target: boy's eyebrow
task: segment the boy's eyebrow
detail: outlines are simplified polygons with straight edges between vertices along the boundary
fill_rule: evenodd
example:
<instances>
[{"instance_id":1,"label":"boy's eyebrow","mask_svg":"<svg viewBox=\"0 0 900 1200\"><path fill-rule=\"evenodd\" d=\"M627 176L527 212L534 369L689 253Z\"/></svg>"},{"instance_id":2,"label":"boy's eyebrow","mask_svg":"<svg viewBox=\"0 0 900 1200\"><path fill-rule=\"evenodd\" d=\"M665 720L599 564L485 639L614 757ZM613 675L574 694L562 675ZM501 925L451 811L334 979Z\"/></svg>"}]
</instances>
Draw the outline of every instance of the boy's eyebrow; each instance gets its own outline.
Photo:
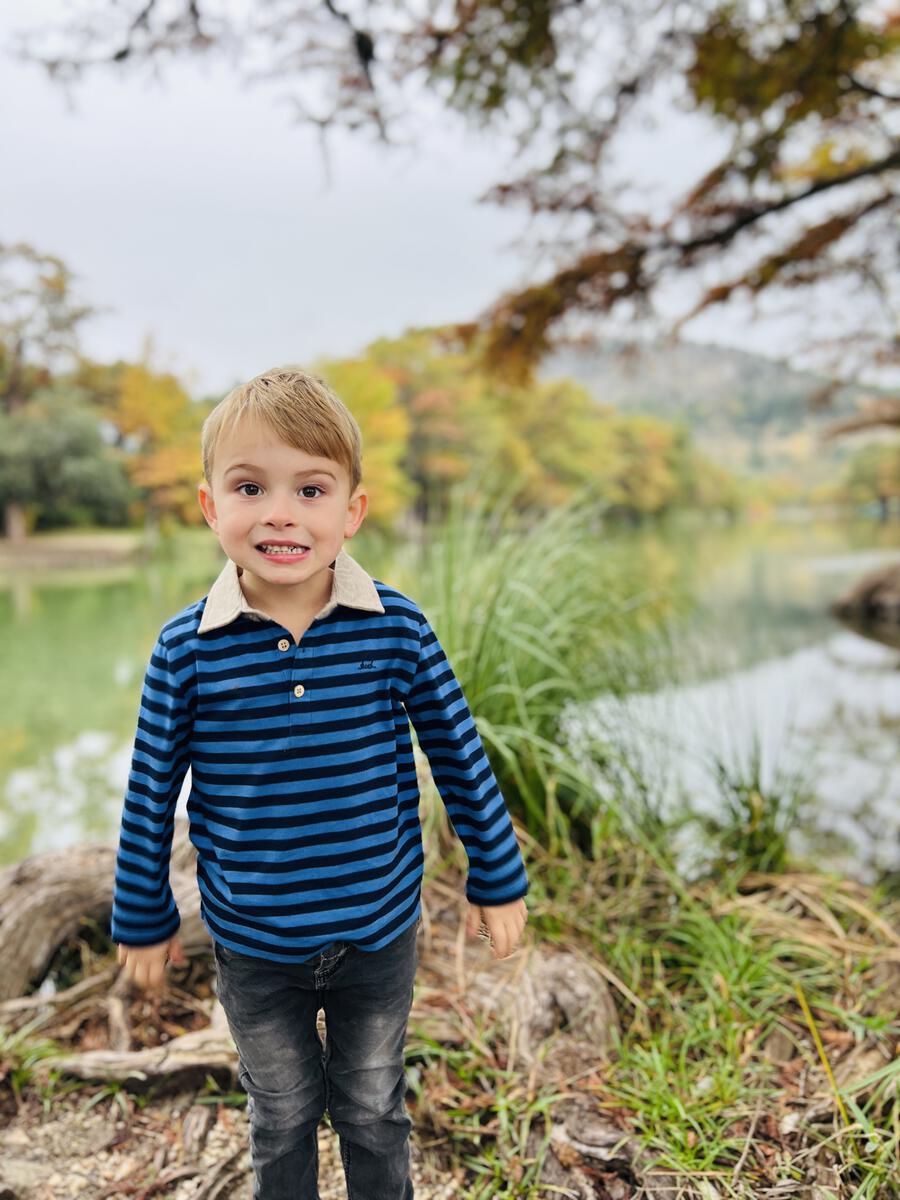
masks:
<instances>
[{"instance_id":1,"label":"boy's eyebrow","mask_svg":"<svg viewBox=\"0 0 900 1200\"><path fill-rule=\"evenodd\" d=\"M232 465L225 470L224 474L227 475L234 471L243 470L247 470L257 472L263 472L264 468L248 463L238 463ZM337 482L337 477L329 470L325 468L316 467L302 470L295 473L295 477L304 475L317 474L323 474L328 476Z\"/></svg>"}]
</instances>

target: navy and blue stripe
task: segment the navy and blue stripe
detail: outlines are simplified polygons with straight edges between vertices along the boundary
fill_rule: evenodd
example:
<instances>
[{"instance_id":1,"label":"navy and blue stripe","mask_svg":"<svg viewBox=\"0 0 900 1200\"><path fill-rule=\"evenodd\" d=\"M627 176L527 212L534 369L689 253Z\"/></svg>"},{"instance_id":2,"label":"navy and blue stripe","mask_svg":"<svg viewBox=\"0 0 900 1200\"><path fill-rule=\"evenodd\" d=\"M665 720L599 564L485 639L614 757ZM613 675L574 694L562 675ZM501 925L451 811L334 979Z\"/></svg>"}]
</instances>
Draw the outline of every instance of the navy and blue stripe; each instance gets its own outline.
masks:
<instances>
[{"instance_id":1,"label":"navy and blue stripe","mask_svg":"<svg viewBox=\"0 0 900 1200\"><path fill-rule=\"evenodd\" d=\"M188 813L204 922L215 940L240 953L284 962L307 961L339 939L373 952L418 921L424 860L410 720L469 863L466 898L480 905L503 904L528 894L528 880L508 812L459 683L430 624L412 599L374 580L385 613L339 605L309 626L298 646L281 624L242 613L228 624L198 634L206 597L166 622L153 649L144 680L116 863L112 923L113 940L128 945L152 945L169 939L181 923L168 878L176 802L189 767L191 772Z\"/></svg>"}]
</instances>

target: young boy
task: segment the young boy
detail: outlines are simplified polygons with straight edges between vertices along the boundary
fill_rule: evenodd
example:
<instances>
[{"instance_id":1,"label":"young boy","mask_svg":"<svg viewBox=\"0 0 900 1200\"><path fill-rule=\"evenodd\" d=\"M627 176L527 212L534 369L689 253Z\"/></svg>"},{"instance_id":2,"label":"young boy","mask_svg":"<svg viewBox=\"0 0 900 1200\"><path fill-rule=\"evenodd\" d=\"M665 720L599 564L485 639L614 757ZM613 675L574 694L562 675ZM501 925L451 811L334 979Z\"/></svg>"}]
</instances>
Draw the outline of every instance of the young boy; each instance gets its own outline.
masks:
<instances>
[{"instance_id":1,"label":"young boy","mask_svg":"<svg viewBox=\"0 0 900 1200\"><path fill-rule=\"evenodd\" d=\"M219 994L239 1056L239 1077L248 1095L254 1200L317 1200L317 1125L327 1108L338 1135L349 1200L411 1200L404 1066L404 1043L416 969L423 855L410 719L468 859L468 935L486 925L496 958L511 954L526 922L528 881L511 822L460 686L428 621L413 599L368 575L342 548L363 522L369 499L361 483L361 435L353 416L321 380L298 371L272 370L231 391L203 424L200 506L229 559L207 595L168 620L157 639L145 677L116 865L111 933L127 978L140 988L160 988L167 960L184 963L168 870L175 808L187 768L192 768L188 813L204 922L213 940ZM325 1009L325 1047L315 1029L319 1008Z\"/></svg>"}]
</instances>

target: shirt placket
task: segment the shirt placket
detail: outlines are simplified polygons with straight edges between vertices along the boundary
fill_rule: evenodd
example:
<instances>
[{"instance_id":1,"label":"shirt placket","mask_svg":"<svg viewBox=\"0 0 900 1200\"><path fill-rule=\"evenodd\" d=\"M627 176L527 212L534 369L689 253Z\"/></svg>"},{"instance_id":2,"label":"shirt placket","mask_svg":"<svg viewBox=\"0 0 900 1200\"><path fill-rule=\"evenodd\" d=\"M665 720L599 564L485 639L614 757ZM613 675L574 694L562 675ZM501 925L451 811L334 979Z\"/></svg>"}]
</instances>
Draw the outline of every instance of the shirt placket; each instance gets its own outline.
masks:
<instances>
[{"instance_id":1,"label":"shirt placket","mask_svg":"<svg viewBox=\"0 0 900 1200\"><path fill-rule=\"evenodd\" d=\"M305 659L302 650L302 641L298 644L283 634L277 638L276 649L284 660L283 685L288 689L290 719L288 724L292 735L306 725L306 712L308 683Z\"/></svg>"}]
</instances>

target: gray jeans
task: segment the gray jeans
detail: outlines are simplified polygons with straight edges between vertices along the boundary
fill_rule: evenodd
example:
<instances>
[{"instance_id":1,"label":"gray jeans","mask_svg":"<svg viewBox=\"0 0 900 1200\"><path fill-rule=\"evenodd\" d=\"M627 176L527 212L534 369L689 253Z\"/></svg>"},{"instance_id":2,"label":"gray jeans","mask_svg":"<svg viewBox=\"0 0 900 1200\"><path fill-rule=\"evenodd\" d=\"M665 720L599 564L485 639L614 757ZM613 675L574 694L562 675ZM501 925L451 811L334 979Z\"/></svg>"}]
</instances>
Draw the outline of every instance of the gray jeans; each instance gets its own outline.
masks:
<instances>
[{"instance_id":1,"label":"gray jeans","mask_svg":"<svg viewBox=\"0 0 900 1200\"><path fill-rule=\"evenodd\" d=\"M404 1045L418 959L416 936L417 923L379 951L369 952L339 941L306 963L284 964L244 955L214 942L219 996L239 1055L239 1079L247 1093L254 1200L318 1200L317 1126L326 1109L338 1135L349 1200L413 1200L408 1140L412 1123L405 1106ZM318 1009L325 1010L326 1034L324 1046L316 1028Z\"/></svg>"}]
</instances>

